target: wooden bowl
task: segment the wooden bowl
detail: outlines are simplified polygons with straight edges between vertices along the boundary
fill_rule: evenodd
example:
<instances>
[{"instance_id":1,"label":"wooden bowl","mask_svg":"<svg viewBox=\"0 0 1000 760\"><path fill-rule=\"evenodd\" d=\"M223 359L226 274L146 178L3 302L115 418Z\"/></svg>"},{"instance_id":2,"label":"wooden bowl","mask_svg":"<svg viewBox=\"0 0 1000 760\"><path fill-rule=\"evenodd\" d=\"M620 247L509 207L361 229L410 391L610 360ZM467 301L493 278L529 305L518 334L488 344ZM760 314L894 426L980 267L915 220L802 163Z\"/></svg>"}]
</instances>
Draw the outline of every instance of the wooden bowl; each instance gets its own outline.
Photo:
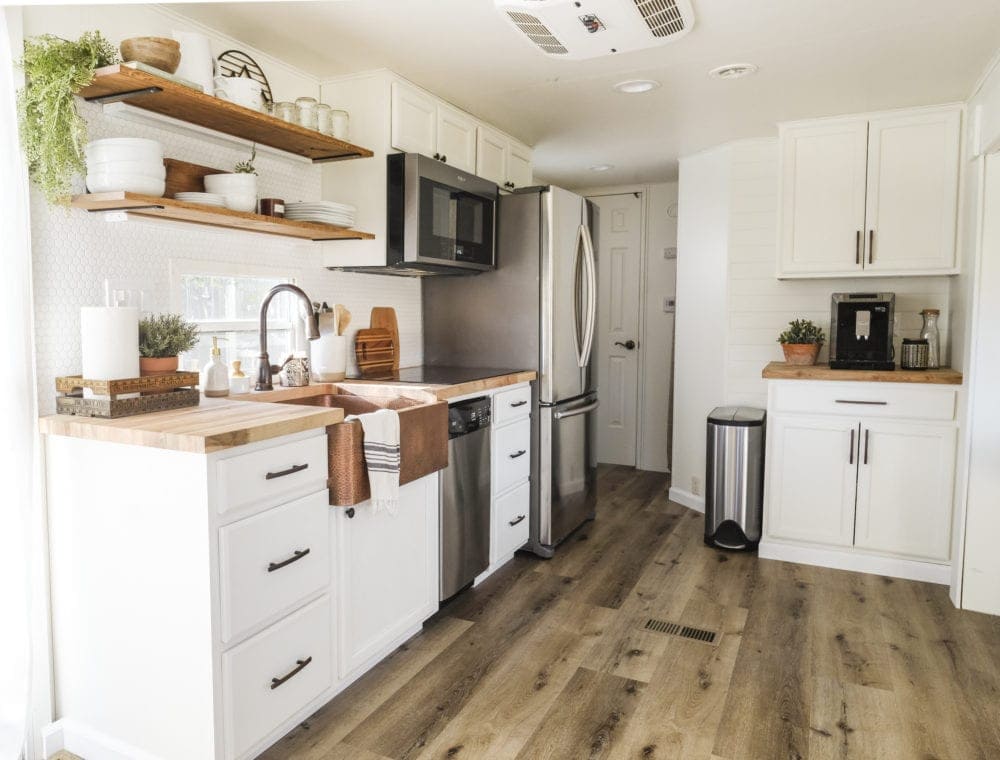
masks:
<instances>
[{"instance_id":1,"label":"wooden bowl","mask_svg":"<svg viewBox=\"0 0 1000 760\"><path fill-rule=\"evenodd\" d=\"M120 46L123 59L127 62L135 61L143 63L170 74L175 73L181 60L180 43L170 38L154 37L136 37L123 40Z\"/></svg>"}]
</instances>

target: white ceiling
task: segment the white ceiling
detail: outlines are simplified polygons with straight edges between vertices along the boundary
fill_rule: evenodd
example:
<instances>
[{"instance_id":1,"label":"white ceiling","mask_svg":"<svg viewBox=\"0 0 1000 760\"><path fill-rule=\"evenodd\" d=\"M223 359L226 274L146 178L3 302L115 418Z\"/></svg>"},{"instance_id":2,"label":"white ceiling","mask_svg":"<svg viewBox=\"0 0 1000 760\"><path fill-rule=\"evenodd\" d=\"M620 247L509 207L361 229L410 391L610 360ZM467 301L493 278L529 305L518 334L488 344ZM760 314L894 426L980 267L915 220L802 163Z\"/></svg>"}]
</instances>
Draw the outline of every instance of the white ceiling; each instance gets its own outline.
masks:
<instances>
[{"instance_id":1,"label":"white ceiling","mask_svg":"<svg viewBox=\"0 0 1000 760\"><path fill-rule=\"evenodd\" d=\"M177 11L322 77L386 66L535 147L536 178L572 187L669 180L676 177L678 157L733 139L773 135L776 121L965 99L1000 44L1000 2L993 0L692 0L696 25L687 36L658 48L585 61L566 61L544 56L499 17L491 0L338 0L331 2L228 3L171 6ZM730 82L710 79L706 73L717 65L745 61L759 65L759 74ZM664 86L646 95L621 95L610 88L616 81L652 77ZM588 170L595 164L613 164L615 168L599 175Z\"/></svg>"}]
</instances>

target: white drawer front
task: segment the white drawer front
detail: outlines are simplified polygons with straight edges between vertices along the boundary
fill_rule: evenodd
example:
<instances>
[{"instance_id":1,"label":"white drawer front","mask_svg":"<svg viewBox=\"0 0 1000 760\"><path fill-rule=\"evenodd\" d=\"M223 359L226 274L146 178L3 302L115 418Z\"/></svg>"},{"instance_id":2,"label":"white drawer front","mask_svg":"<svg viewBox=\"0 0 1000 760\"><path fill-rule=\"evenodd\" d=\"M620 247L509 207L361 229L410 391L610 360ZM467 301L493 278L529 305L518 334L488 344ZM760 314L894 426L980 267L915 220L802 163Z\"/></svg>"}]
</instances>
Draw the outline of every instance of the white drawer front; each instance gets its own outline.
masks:
<instances>
[{"instance_id":1,"label":"white drawer front","mask_svg":"<svg viewBox=\"0 0 1000 760\"><path fill-rule=\"evenodd\" d=\"M493 493L501 493L518 483L528 479L530 475L530 417L499 429L495 433L493 456L495 463Z\"/></svg>"},{"instance_id":2,"label":"white drawer front","mask_svg":"<svg viewBox=\"0 0 1000 760\"><path fill-rule=\"evenodd\" d=\"M328 466L327 435L320 435L309 439L292 442L243 455L219 460L218 467L220 496L218 506L219 513L257 505L273 505L326 488Z\"/></svg>"},{"instance_id":3,"label":"white drawer front","mask_svg":"<svg viewBox=\"0 0 1000 760\"><path fill-rule=\"evenodd\" d=\"M792 381L773 384L772 393L773 409L778 412L817 414L839 414L857 417L906 418L947 421L955 419L956 393L955 388L920 385L908 385L888 383L825 383L810 381Z\"/></svg>"},{"instance_id":4,"label":"white drawer front","mask_svg":"<svg viewBox=\"0 0 1000 760\"><path fill-rule=\"evenodd\" d=\"M526 482L514 490L496 499L494 506L496 523L497 547L496 554L498 558L503 557L520 548L529 540L530 483Z\"/></svg>"},{"instance_id":5,"label":"white drawer front","mask_svg":"<svg viewBox=\"0 0 1000 760\"><path fill-rule=\"evenodd\" d=\"M328 585L330 578L329 526L329 508L327 494L322 491L220 528L220 544L222 639L227 642L239 637L253 627L290 609L298 602Z\"/></svg>"},{"instance_id":6,"label":"white drawer front","mask_svg":"<svg viewBox=\"0 0 1000 760\"><path fill-rule=\"evenodd\" d=\"M226 653L222 655L226 737L226 757L231 758L245 754L251 747L312 701L332 685L331 609L329 599L324 597ZM284 679L284 683L277 685L275 679Z\"/></svg>"},{"instance_id":7,"label":"white drawer front","mask_svg":"<svg viewBox=\"0 0 1000 760\"><path fill-rule=\"evenodd\" d=\"M493 424L502 425L510 421L524 417L529 416L531 411L531 385L525 385L506 390L497 392L494 397L493 412Z\"/></svg>"}]
</instances>

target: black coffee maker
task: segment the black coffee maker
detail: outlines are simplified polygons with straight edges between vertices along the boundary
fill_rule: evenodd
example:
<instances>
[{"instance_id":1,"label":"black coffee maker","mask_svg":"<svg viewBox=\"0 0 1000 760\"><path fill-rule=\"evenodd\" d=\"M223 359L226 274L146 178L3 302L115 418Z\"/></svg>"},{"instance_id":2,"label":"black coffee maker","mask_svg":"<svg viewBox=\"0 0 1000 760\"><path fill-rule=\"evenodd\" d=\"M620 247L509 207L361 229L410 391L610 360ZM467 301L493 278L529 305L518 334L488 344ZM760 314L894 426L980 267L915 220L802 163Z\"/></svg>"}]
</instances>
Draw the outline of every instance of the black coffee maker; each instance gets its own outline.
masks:
<instances>
[{"instance_id":1,"label":"black coffee maker","mask_svg":"<svg viewBox=\"0 0 1000 760\"><path fill-rule=\"evenodd\" d=\"M893 330L895 293L835 293L832 297L831 320L830 367L836 369L894 370Z\"/></svg>"}]
</instances>

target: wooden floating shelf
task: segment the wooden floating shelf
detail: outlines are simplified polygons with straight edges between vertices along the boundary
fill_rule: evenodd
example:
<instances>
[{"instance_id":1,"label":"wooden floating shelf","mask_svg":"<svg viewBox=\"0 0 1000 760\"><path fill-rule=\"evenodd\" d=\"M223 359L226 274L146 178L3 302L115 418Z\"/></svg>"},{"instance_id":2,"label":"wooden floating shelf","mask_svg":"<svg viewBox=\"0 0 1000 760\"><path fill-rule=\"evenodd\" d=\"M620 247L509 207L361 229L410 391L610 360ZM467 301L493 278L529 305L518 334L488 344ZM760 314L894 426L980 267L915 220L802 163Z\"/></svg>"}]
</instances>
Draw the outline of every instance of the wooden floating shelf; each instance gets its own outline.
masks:
<instances>
[{"instance_id":1,"label":"wooden floating shelf","mask_svg":"<svg viewBox=\"0 0 1000 760\"><path fill-rule=\"evenodd\" d=\"M210 206L188 203L165 197L158 197L120 191L72 196L71 206L92 212L123 211L140 216L170 219L179 221L315 241L355 239L375 239L373 234L352 229L340 228L325 224L305 221L296 221Z\"/></svg>"},{"instance_id":2,"label":"wooden floating shelf","mask_svg":"<svg viewBox=\"0 0 1000 760\"><path fill-rule=\"evenodd\" d=\"M117 64L97 70L91 83L76 93L85 100L106 103L124 101L136 107L308 158L317 162L372 157L372 151L318 132L192 89L159 76Z\"/></svg>"}]
</instances>

